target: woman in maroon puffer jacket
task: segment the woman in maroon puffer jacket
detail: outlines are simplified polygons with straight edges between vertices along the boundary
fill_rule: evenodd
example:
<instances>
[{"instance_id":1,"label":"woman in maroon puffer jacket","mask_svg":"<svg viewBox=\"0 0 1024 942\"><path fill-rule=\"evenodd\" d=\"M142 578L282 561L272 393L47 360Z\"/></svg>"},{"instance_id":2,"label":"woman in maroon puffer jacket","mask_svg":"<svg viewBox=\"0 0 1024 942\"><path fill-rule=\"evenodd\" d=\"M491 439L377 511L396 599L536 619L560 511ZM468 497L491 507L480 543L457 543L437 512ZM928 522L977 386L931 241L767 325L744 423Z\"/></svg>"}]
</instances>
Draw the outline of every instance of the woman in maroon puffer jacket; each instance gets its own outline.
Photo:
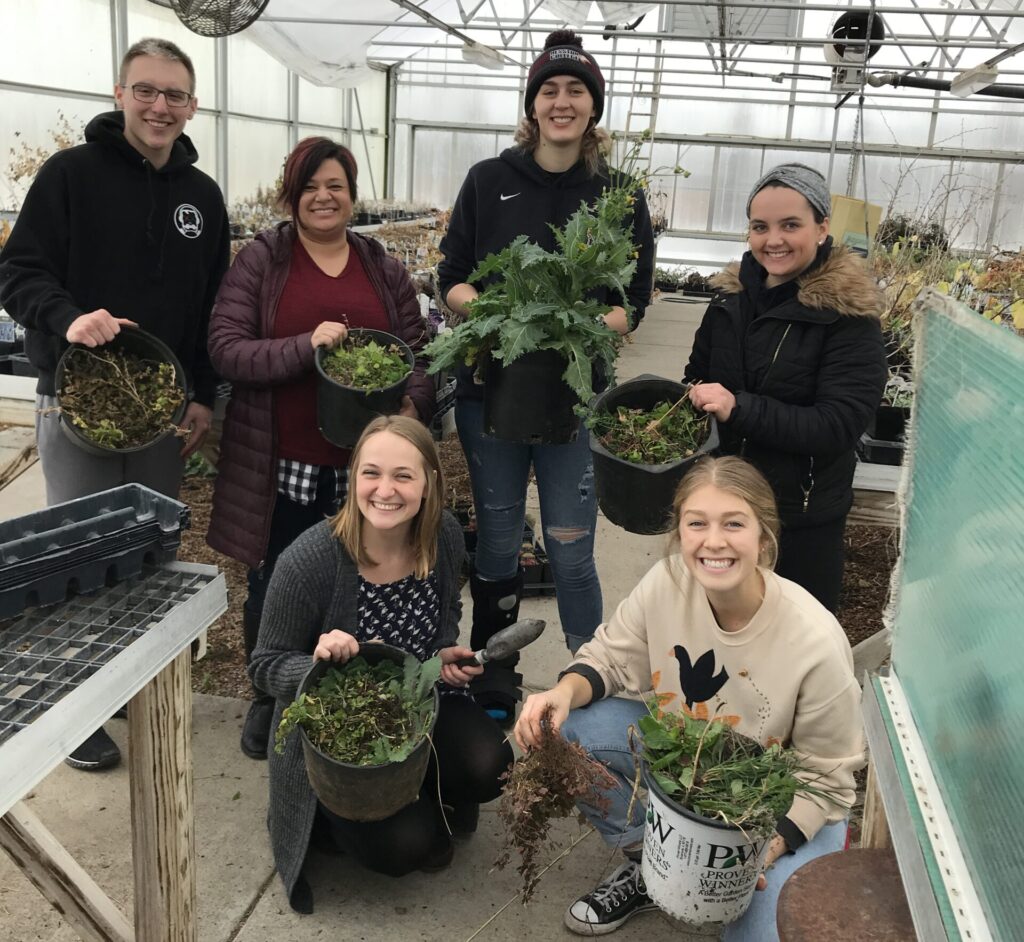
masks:
<instances>
[{"instance_id":1,"label":"woman in maroon puffer jacket","mask_svg":"<svg viewBox=\"0 0 1024 942\"><path fill-rule=\"evenodd\" d=\"M208 540L211 547L249 565L249 592L242 615L247 663L256 644L266 588L278 555L303 531L337 509L340 473L348 464L348 452L329 443L319 432L316 414L315 348L340 344L350 326L382 330L400 337L418 354L426 339L416 292L402 263L386 255L379 243L347 230L356 196L356 162L348 149L323 137L303 139L287 158L278 199L294 220L259 234L239 255L222 282L210 321L208 347L215 370L233 385L224 425ZM252 758L265 759L274 700L257 689L242 732L241 750ZM418 356L400 411L428 423L434 411L435 390Z\"/></svg>"}]
</instances>

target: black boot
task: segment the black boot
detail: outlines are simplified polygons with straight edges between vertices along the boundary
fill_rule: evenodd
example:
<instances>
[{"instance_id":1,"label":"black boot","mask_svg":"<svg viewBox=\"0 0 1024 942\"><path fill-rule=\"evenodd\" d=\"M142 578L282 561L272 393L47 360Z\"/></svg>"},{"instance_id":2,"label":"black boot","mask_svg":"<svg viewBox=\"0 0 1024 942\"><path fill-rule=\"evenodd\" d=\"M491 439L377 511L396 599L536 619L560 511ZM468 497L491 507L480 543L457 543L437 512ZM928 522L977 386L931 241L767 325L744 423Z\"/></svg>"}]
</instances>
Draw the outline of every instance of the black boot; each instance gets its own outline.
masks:
<instances>
[{"instance_id":1,"label":"black boot","mask_svg":"<svg viewBox=\"0 0 1024 942\"><path fill-rule=\"evenodd\" d=\"M475 651L485 647L488 640L498 631L513 624L518 620L523 581L521 568L513 578L497 581L484 580L474 575L470 579L473 604L471 646ZM505 729L514 722L516 703L522 699L521 689L522 676L514 670L519 660L518 652L509 657L486 665L485 671L469 685L475 700Z\"/></svg>"},{"instance_id":2,"label":"black boot","mask_svg":"<svg viewBox=\"0 0 1024 942\"><path fill-rule=\"evenodd\" d=\"M266 760L275 702L273 697L261 691L253 685L254 698L244 722L240 743L242 752L250 758L258 760ZM252 654L257 642L261 613L243 607L243 627L246 666L250 663Z\"/></svg>"}]
</instances>

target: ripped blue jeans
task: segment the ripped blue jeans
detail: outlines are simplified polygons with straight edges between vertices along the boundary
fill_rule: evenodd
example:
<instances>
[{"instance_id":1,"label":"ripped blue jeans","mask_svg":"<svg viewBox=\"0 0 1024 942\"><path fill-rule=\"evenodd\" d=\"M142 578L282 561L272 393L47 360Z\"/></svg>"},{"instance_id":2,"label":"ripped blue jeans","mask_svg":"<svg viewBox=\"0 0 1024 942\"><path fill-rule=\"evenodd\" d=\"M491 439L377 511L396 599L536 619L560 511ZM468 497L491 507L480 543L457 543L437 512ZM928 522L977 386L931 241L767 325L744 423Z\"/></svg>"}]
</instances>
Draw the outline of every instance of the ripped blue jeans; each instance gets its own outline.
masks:
<instances>
[{"instance_id":1,"label":"ripped blue jeans","mask_svg":"<svg viewBox=\"0 0 1024 942\"><path fill-rule=\"evenodd\" d=\"M577 441L562 445L533 445L513 443L494 438L483 431L483 401L462 397L456 404L456 425L469 468L478 528L475 570L479 578L494 581L508 579L516 575L525 517L525 503L530 466L534 468L539 493L543 543L553 571L559 614L567 644L572 652L591 637L602 619L602 595L594 558L597 506L588 431L582 426Z\"/></svg>"}]
</instances>

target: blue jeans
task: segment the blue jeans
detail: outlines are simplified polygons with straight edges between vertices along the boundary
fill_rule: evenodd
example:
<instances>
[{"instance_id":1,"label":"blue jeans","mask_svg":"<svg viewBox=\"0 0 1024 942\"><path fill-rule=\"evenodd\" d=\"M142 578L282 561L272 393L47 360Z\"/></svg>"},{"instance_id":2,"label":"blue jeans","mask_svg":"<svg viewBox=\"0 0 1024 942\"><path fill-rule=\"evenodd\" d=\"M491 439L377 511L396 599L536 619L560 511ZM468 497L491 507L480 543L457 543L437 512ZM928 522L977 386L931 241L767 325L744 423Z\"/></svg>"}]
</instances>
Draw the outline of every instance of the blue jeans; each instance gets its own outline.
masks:
<instances>
[{"instance_id":1,"label":"blue jeans","mask_svg":"<svg viewBox=\"0 0 1024 942\"><path fill-rule=\"evenodd\" d=\"M478 526L475 572L480 579L492 581L506 580L516 575L525 519L525 501L530 468L532 463L537 481L545 546L553 572L560 620L571 651L592 636L603 617L602 596L594 556L597 506L588 431L582 427L576 442L560 445L532 445L507 442L483 433L483 401L463 397L456 404L456 424L469 469Z\"/></svg>"},{"instance_id":2,"label":"blue jeans","mask_svg":"<svg viewBox=\"0 0 1024 942\"><path fill-rule=\"evenodd\" d=\"M610 847L638 849L643 839L645 806L639 799L635 801L632 816L626 820L636 772L634 760L629 748L628 729L647 713L647 707L641 702L612 697L571 712L560 730L567 740L578 743L591 755L604 764L619 783L618 787L605 793L610 803L606 813L590 805L579 805L580 809ZM816 857L842 850L845 845L847 824L843 821L824 826L816 836L791 854L784 854L766 874L767 889L755 893L750 907L741 919L724 927L722 942L778 942L776 923L777 900L785 881L798 868Z\"/></svg>"}]
</instances>

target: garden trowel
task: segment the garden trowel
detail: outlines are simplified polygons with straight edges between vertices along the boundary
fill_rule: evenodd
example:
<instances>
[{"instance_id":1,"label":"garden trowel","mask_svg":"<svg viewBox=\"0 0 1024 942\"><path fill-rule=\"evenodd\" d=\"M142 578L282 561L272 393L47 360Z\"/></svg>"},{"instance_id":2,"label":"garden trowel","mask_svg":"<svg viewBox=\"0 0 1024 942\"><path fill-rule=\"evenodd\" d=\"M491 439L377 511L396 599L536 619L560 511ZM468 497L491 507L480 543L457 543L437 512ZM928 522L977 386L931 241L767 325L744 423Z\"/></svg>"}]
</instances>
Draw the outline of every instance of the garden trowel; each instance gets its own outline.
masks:
<instances>
[{"instance_id":1,"label":"garden trowel","mask_svg":"<svg viewBox=\"0 0 1024 942\"><path fill-rule=\"evenodd\" d=\"M544 620L536 619L524 619L495 633L487 642L484 648L476 652L473 657L463 658L456 663L461 667L477 665L485 665L489 662L503 659L517 652L538 638L542 633L546 624Z\"/></svg>"}]
</instances>

